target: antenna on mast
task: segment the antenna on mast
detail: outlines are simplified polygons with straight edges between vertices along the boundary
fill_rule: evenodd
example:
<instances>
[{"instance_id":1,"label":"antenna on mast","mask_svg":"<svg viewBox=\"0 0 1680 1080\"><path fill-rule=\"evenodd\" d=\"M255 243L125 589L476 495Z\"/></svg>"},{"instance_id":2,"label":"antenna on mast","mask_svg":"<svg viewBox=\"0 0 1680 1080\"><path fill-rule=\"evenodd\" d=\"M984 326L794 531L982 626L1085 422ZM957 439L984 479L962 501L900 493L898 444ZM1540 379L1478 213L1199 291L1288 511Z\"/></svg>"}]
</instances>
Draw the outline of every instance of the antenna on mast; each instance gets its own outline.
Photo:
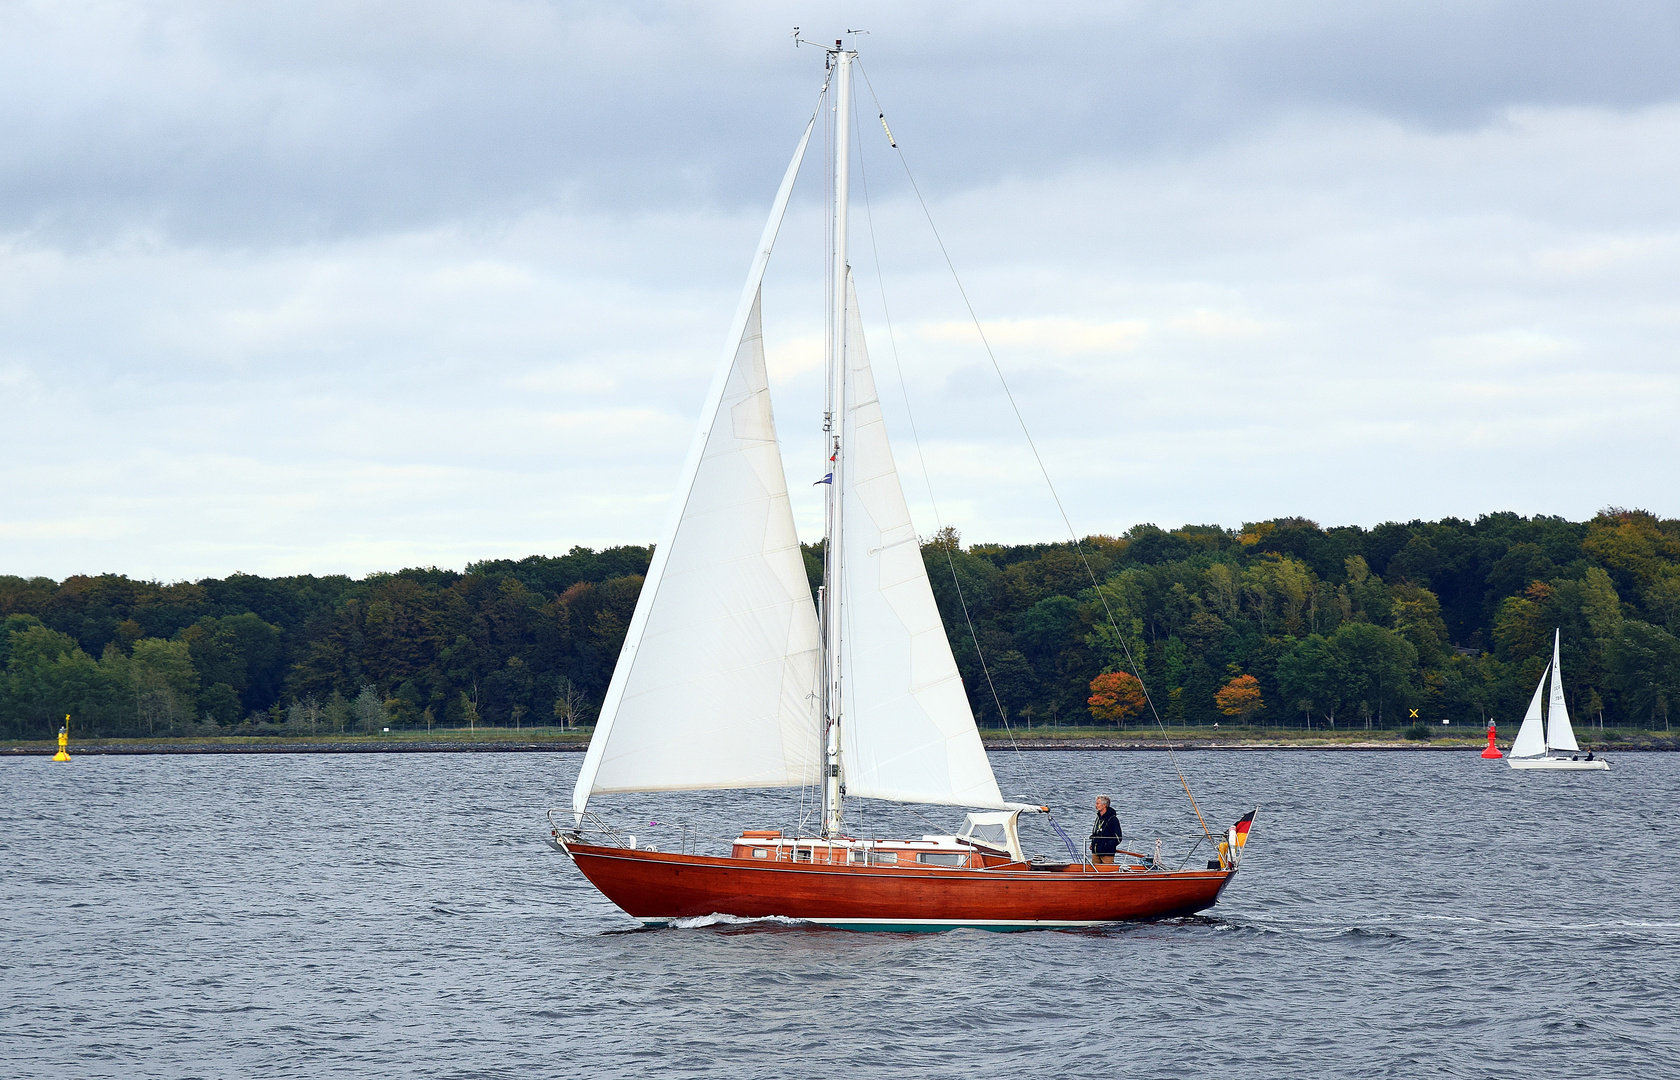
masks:
<instances>
[{"instance_id":1,"label":"antenna on mast","mask_svg":"<svg viewBox=\"0 0 1680 1080\"><path fill-rule=\"evenodd\" d=\"M801 45L810 45L823 50L831 54L842 50L843 42L837 38L833 47L804 39L799 36L802 28L798 26L794 26L790 35L794 40L797 47Z\"/></svg>"}]
</instances>

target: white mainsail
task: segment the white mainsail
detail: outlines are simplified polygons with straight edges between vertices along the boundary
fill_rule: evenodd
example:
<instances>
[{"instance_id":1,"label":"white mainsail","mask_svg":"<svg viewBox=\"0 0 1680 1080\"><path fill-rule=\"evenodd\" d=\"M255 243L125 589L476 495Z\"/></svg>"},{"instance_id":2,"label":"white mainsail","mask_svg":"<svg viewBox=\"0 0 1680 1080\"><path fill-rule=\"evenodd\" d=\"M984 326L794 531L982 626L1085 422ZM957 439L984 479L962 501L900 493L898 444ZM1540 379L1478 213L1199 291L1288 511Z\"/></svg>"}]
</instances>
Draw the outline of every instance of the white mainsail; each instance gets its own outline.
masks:
<instances>
[{"instance_id":1,"label":"white mainsail","mask_svg":"<svg viewBox=\"0 0 1680 1080\"><path fill-rule=\"evenodd\" d=\"M727 355L713 383L670 518L657 546L575 788L573 809L581 814L594 792L803 786L819 781L821 722L817 697L817 622L794 524L771 410L760 327L760 284L812 127L802 137L770 213L731 331Z\"/></svg>"},{"instance_id":2,"label":"white mainsail","mask_svg":"<svg viewBox=\"0 0 1680 1080\"><path fill-rule=\"evenodd\" d=\"M808 785L822 782L826 755L819 631L794 526L769 399L760 329L760 282L814 122L806 130L778 193L736 316L728 354L714 382L669 521L654 556L575 788L572 807L581 815L593 793ZM839 350L844 407L834 479L839 510L829 566L840 595L829 598L838 621L830 646L839 657L838 773L849 796L1007 810L982 745L921 558L920 546L898 478L870 366L850 271L845 269ZM838 786L830 772L825 801L838 808ZM837 271L844 267L844 242L836 242ZM845 99L846 65L842 62L838 98ZM843 211L837 209L837 232L843 236ZM837 202L843 204L844 182L837 181Z\"/></svg>"},{"instance_id":3,"label":"white mainsail","mask_svg":"<svg viewBox=\"0 0 1680 1080\"><path fill-rule=\"evenodd\" d=\"M840 632L843 639L841 755L846 794L899 801L1007 809L982 744L929 583L918 540L897 473L870 365L852 279L848 272L844 354L846 389L840 477L844 527L837 554L841 561Z\"/></svg>"},{"instance_id":4,"label":"white mainsail","mask_svg":"<svg viewBox=\"0 0 1680 1080\"><path fill-rule=\"evenodd\" d=\"M1551 686L1548 707L1546 744L1551 751L1575 752L1580 749L1570 722L1565 701L1561 675L1560 656L1561 630L1555 631L1554 644L1554 653L1551 663Z\"/></svg>"},{"instance_id":5,"label":"white mainsail","mask_svg":"<svg viewBox=\"0 0 1680 1080\"><path fill-rule=\"evenodd\" d=\"M1511 758L1543 756L1547 750L1542 718L1542 701L1551 668L1549 664L1540 677L1521 727L1510 751Z\"/></svg>"}]
</instances>

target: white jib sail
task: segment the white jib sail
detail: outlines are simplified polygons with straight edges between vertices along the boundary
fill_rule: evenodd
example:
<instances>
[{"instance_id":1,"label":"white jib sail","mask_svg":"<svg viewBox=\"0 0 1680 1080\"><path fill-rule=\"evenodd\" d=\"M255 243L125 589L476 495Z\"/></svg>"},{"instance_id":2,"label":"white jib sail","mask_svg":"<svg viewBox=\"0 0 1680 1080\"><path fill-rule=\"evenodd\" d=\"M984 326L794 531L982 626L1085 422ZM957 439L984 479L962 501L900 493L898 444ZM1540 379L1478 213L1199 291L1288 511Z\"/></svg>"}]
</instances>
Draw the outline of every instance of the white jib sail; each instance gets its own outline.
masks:
<instances>
[{"instance_id":1,"label":"white jib sail","mask_svg":"<svg viewBox=\"0 0 1680 1080\"><path fill-rule=\"evenodd\" d=\"M807 785L819 782L821 723L817 697L818 627L793 519L771 410L760 327L760 282L811 131L808 125L778 193L734 321L727 355L712 386L670 517L654 555L574 791L574 811L583 812L592 793Z\"/></svg>"},{"instance_id":2,"label":"white jib sail","mask_svg":"<svg viewBox=\"0 0 1680 1080\"><path fill-rule=\"evenodd\" d=\"M1550 668L1549 664L1540 677L1518 735L1510 750L1510 757L1536 757L1545 755L1546 747L1541 708Z\"/></svg>"},{"instance_id":3,"label":"white jib sail","mask_svg":"<svg viewBox=\"0 0 1680 1080\"><path fill-rule=\"evenodd\" d=\"M1572 728L1565 703L1560 664L1560 631L1555 631L1554 644L1554 654L1551 664L1551 687L1548 705L1547 736L1546 742L1551 751L1575 752L1580 749Z\"/></svg>"},{"instance_id":4,"label":"white jib sail","mask_svg":"<svg viewBox=\"0 0 1680 1080\"><path fill-rule=\"evenodd\" d=\"M842 639L842 773L848 795L954 806L1006 808L980 739L923 564L918 538L901 488L870 367L852 279L848 273L845 354L847 386L842 451L847 456L841 471L844 527L839 553L843 566L840 610Z\"/></svg>"}]
</instances>

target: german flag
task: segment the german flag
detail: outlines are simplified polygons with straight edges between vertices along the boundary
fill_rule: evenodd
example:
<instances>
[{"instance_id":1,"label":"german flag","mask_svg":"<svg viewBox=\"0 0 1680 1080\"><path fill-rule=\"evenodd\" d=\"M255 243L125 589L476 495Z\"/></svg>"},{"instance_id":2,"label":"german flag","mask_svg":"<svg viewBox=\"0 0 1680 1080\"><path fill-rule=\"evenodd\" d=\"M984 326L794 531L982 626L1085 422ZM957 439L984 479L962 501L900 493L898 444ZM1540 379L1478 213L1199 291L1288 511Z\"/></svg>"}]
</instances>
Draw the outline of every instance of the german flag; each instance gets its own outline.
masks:
<instances>
[{"instance_id":1,"label":"german flag","mask_svg":"<svg viewBox=\"0 0 1680 1080\"><path fill-rule=\"evenodd\" d=\"M1235 840L1234 847L1239 850L1243 848L1246 843L1257 809L1252 811L1237 821L1232 828Z\"/></svg>"}]
</instances>

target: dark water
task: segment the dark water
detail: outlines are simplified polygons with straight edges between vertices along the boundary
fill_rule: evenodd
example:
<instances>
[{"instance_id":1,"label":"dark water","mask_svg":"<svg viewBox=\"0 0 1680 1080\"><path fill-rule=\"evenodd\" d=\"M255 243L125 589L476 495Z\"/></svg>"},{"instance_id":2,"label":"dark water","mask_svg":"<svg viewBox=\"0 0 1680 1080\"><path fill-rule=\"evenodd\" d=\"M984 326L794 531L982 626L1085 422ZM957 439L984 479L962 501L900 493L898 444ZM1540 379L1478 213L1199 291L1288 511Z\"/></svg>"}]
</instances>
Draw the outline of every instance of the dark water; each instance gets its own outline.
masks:
<instances>
[{"instance_id":1,"label":"dark water","mask_svg":"<svg viewBox=\"0 0 1680 1080\"><path fill-rule=\"evenodd\" d=\"M1618 755L1611 774L1518 774L1470 754L1290 753L1181 755L1216 829L1257 803L1262 807L1243 872L1206 917L1086 932L866 934L766 923L637 930L543 842L542 809L568 801L579 758L558 754L115 758L0 761L1 1075L21 1077L305 1077L1348 1076L1578 1077L1680 1075L1680 876L1672 865L1680 755ZM1074 807L1112 791L1132 840L1194 832L1164 755L1134 753L994 754L1005 792ZM794 823L796 794L620 798L612 814L662 847L671 833L645 823L691 818L716 828Z\"/></svg>"}]
</instances>

